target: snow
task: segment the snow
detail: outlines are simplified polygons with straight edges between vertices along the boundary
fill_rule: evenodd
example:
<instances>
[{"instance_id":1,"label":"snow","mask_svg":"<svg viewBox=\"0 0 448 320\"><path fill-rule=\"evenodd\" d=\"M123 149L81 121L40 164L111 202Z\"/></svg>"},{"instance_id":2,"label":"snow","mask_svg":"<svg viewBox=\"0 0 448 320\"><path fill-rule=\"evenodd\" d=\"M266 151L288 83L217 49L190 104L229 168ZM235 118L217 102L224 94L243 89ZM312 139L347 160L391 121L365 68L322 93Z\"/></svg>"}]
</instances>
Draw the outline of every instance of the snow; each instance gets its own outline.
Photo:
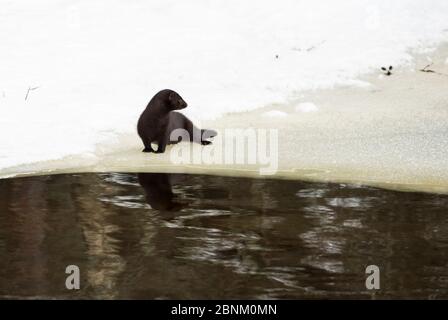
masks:
<instances>
[{"instance_id":1,"label":"snow","mask_svg":"<svg viewBox=\"0 0 448 320\"><path fill-rule=\"evenodd\" d=\"M249 110L277 103L285 103L302 91L333 87L337 85L356 85L361 74L377 71L381 65L412 67L411 49L430 49L447 39L448 5L447 0L357 0L345 1L317 0L239 1L231 0L161 1L76 0L5 1L1 3L0 24L0 168L80 154L94 154L96 147L106 142L117 141L121 135L135 132L136 120L151 97L160 89L170 88L179 92L189 104L185 113L199 119L220 117L223 113Z\"/></svg>"},{"instance_id":2,"label":"snow","mask_svg":"<svg viewBox=\"0 0 448 320\"><path fill-rule=\"evenodd\" d=\"M296 111L299 112L314 112L318 111L318 108L314 103L310 102L301 102L303 103L299 103L295 108Z\"/></svg>"},{"instance_id":3,"label":"snow","mask_svg":"<svg viewBox=\"0 0 448 320\"><path fill-rule=\"evenodd\" d=\"M286 117L287 115L287 113L279 110L273 110L262 113L264 114L261 115L266 118L279 118Z\"/></svg>"}]
</instances>

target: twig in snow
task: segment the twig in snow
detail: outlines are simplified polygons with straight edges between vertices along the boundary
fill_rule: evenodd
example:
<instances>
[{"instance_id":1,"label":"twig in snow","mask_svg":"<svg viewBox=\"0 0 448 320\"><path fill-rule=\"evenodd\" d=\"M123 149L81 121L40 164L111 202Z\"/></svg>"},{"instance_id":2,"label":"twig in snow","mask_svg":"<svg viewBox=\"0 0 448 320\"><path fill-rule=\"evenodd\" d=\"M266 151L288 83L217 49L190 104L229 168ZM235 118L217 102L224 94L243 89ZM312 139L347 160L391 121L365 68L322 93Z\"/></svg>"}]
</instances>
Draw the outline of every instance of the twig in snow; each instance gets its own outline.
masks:
<instances>
[{"instance_id":1,"label":"twig in snow","mask_svg":"<svg viewBox=\"0 0 448 320\"><path fill-rule=\"evenodd\" d=\"M433 65L433 63L431 63L427 65L423 68L419 70L422 72L435 73L437 73L433 70L429 69L426 69Z\"/></svg>"},{"instance_id":2,"label":"twig in snow","mask_svg":"<svg viewBox=\"0 0 448 320\"><path fill-rule=\"evenodd\" d=\"M29 95L30 91L34 90L40 87L29 87L26 94L25 98L25 102L26 101Z\"/></svg>"},{"instance_id":3,"label":"twig in snow","mask_svg":"<svg viewBox=\"0 0 448 320\"><path fill-rule=\"evenodd\" d=\"M423 68L418 71L429 73L432 73L444 76L448 76L448 74L443 73L435 71L431 69L428 69L429 67L433 65L433 63L431 63L427 65Z\"/></svg>"},{"instance_id":4,"label":"twig in snow","mask_svg":"<svg viewBox=\"0 0 448 320\"><path fill-rule=\"evenodd\" d=\"M313 45L309 47L303 49L299 47L300 48L294 47L293 46L292 50L301 52L302 51L310 52L311 51L317 48L322 45L327 41L325 40L324 40L320 42L315 45Z\"/></svg>"}]
</instances>

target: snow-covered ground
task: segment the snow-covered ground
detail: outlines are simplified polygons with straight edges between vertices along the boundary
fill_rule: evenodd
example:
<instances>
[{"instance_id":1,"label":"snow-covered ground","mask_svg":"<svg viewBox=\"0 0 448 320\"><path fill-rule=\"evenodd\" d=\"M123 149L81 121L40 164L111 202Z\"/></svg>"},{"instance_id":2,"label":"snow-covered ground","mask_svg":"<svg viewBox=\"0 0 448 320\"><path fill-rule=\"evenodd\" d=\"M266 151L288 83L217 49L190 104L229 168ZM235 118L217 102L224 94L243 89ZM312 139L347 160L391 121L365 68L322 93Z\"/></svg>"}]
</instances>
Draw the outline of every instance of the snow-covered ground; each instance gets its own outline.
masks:
<instances>
[{"instance_id":1,"label":"snow-covered ground","mask_svg":"<svg viewBox=\"0 0 448 320\"><path fill-rule=\"evenodd\" d=\"M243 111L296 99L302 90L330 88L336 85L366 85L358 80L361 75L389 65L413 68L411 52L425 52L448 38L448 0L339 0L214 1L208 0L182 1L94 0L12 1L0 0L0 169L32 162L61 158L68 155L91 154L99 144L119 139L120 135L134 132L137 119L151 97L160 89L170 88L179 92L189 104L186 113L197 119L218 117L224 113Z\"/></svg>"}]
</instances>

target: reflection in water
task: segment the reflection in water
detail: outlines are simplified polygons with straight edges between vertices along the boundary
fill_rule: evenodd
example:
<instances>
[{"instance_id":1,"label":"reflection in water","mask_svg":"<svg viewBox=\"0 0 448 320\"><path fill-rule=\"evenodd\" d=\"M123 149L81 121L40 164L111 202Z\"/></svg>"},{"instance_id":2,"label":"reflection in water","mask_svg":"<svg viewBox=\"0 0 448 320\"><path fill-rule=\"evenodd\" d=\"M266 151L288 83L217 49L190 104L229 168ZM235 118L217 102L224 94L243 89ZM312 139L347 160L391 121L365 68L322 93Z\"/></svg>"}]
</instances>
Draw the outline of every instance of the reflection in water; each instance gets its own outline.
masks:
<instances>
[{"instance_id":1,"label":"reflection in water","mask_svg":"<svg viewBox=\"0 0 448 320\"><path fill-rule=\"evenodd\" d=\"M448 298L448 223L447 214L448 196L431 194L397 192L353 185L176 174L111 174L58 175L0 180L0 297L123 298L368 298ZM374 293L365 289L365 266L376 263L381 269L381 290ZM81 268L81 290L73 292L65 289L65 266L75 264Z\"/></svg>"},{"instance_id":2,"label":"reflection in water","mask_svg":"<svg viewBox=\"0 0 448 320\"><path fill-rule=\"evenodd\" d=\"M174 194L172 191L171 183L170 179L171 175L164 173L138 173L138 181L144 190L146 197L146 202L154 209L161 210L178 211L183 207L182 204L173 201Z\"/></svg>"}]
</instances>

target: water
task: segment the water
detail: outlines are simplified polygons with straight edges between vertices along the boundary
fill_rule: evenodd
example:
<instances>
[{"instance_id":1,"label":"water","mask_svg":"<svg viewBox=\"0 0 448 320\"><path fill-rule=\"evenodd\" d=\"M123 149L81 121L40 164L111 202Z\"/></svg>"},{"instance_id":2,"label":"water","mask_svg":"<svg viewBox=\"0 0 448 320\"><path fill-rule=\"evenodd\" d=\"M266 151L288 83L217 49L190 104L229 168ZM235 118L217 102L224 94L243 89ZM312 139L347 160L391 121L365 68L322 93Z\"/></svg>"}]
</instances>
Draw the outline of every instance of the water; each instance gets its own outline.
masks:
<instances>
[{"instance_id":1,"label":"water","mask_svg":"<svg viewBox=\"0 0 448 320\"><path fill-rule=\"evenodd\" d=\"M43 176L0 180L0 297L47 298L131 298L135 299L252 298L448 298L448 196L422 193L406 193L353 185L173 174L124 174L110 173ZM65 267L71 264L79 266L81 273L81 290L70 291L65 288ZM365 288L365 267L371 264L380 266L381 290L370 291Z\"/></svg>"}]
</instances>

